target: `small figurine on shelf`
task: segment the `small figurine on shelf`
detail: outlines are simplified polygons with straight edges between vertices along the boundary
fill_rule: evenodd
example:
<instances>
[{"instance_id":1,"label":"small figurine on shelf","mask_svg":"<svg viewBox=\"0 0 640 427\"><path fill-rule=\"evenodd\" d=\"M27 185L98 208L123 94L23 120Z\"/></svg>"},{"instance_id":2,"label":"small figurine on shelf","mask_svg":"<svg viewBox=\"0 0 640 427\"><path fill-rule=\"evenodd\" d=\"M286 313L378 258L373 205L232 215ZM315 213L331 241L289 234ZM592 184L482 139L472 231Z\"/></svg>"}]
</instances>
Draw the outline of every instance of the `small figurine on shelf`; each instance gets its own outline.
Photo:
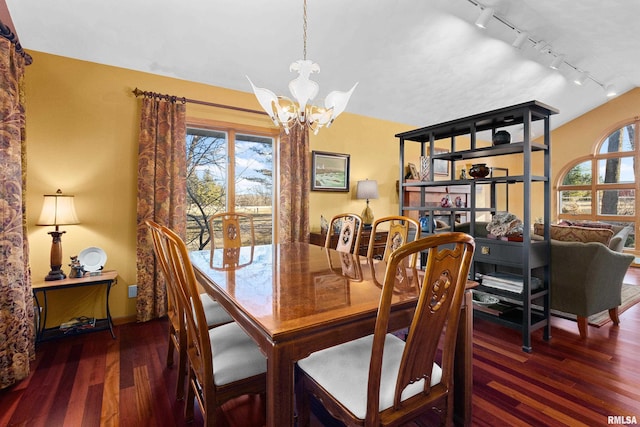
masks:
<instances>
[{"instance_id":1,"label":"small figurine on shelf","mask_svg":"<svg viewBox=\"0 0 640 427\"><path fill-rule=\"evenodd\" d=\"M442 198L440 202L442 208L443 207L451 207L451 199L449 195L447 194L446 196Z\"/></svg>"},{"instance_id":2,"label":"small figurine on shelf","mask_svg":"<svg viewBox=\"0 0 640 427\"><path fill-rule=\"evenodd\" d=\"M71 269L69 275L70 278L82 278L86 272L83 265L81 265L79 259L78 261L78 256L71 256L71 264L68 265L72 268Z\"/></svg>"},{"instance_id":3,"label":"small figurine on shelf","mask_svg":"<svg viewBox=\"0 0 640 427\"><path fill-rule=\"evenodd\" d=\"M328 232L329 225L327 220L326 219L323 215L321 215L320 222L321 233L325 236Z\"/></svg>"},{"instance_id":4,"label":"small figurine on shelf","mask_svg":"<svg viewBox=\"0 0 640 427\"><path fill-rule=\"evenodd\" d=\"M463 167L463 169L461 169L460 175L460 179L463 180L469 179L467 178L467 174L466 171Z\"/></svg>"}]
</instances>

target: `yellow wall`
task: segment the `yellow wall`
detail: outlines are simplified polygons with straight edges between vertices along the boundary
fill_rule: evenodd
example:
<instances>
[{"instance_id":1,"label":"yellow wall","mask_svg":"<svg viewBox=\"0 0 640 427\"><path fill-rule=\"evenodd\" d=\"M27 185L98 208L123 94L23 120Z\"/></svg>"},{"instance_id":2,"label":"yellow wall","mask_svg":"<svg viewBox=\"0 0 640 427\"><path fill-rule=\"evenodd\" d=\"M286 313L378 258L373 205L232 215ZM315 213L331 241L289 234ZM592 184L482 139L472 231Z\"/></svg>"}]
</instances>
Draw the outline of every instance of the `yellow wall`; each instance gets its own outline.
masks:
<instances>
[{"instance_id":1,"label":"yellow wall","mask_svg":"<svg viewBox=\"0 0 640 427\"><path fill-rule=\"evenodd\" d=\"M345 212L361 213L366 205L366 201L356 199L356 183L360 180L369 179L378 181L379 198L369 202L376 218L388 215L397 215L399 207L396 183L399 177L399 146L395 134L411 129L412 127L386 121L372 119L363 116L344 114L328 129L322 129L311 141L311 150L325 151L350 154L350 189L349 193L312 191L310 197L310 225L312 230L320 230L320 214L329 220L334 215ZM415 151L415 163L419 157L419 152Z\"/></svg>"},{"instance_id":2,"label":"yellow wall","mask_svg":"<svg viewBox=\"0 0 640 427\"><path fill-rule=\"evenodd\" d=\"M111 294L111 307L114 318L135 316L135 299L127 299L127 286L136 283L136 207L137 143L139 120L139 100L130 92L135 88L254 109L260 109L252 93L231 90L30 51L34 62L26 70L28 165L27 200L31 266L34 281L41 280L49 271L50 229L34 225L42 205L42 195L54 192L59 188L65 193L74 195L81 224L63 227L63 261L66 272L69 258L89 246L99 246L109 255L105 268L119 271L118 284ZM398 176L398 143L395 134L414 127L345 113L328 129L322 129L317 136L311 136L311 149L351 154L351 191L347 193L312 192L310 199L310 218L312 230L319 228L321 214L327 217L346 211L360 212L366 203L355 199L355 182L365 178L378 180L380 197L370 203L376 217L398 213L398 198L395 187ZM640 102L640 89L628 93L553 132L553 173L576 156L588 153L594 143L612 124L637 115ZM187 103L188 116L198 118L269 127L271 122L265 117ZM88 303L83 293L75 292L71 295L52 296L51 304L67 308ZM53 315L63 320L79 314L67 309ZM407 161L419 159L418 144L407 155Z\"/></svg>"}]
</instances>

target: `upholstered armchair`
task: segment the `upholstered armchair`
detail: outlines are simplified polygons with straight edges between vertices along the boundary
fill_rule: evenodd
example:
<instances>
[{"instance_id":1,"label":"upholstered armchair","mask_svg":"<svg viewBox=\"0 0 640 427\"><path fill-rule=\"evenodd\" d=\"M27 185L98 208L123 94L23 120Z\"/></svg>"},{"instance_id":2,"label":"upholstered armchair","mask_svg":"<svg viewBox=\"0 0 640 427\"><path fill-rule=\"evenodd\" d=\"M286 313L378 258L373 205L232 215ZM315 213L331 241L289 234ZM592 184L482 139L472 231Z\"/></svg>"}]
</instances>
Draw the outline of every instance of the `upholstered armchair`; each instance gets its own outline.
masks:
<instances>
[{"instance_id":1,"label":"upholstered armchair","mask_svg":"<svg viewBox=\"0 0 640 427\"><path fill-rule=\"evenodd\" d=\"M588 316L607 310L614 324L619 324L618 307L621 303L621 290L624 277L629 266L634 259L633 255L615 251L601 243L593 242L570 242L551 240L551 309L577 315L578 329L582 338L587 338L587 320Z\"/></svg>"}]
</instances>

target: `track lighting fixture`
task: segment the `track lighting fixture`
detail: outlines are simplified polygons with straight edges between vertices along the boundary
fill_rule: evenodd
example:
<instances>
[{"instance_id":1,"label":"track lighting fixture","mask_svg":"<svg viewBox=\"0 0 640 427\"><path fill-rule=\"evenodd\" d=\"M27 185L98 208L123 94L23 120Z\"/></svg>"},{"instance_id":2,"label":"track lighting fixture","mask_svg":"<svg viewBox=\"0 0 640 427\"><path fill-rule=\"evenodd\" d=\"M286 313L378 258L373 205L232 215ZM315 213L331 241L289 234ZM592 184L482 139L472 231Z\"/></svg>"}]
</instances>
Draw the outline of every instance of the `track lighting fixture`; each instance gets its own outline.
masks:
<instances>
[{"instance_id":1,"label":"track lighting fixture","mask_svg":"<svg viewBox=\"0 0 640 427\"><path fill-rule=\"evenodd\" d=\"M558 70L564 61L565 59L565 55L557 55L552 61L549 66L551 69Z\"/></svg>"},{"instance_id":2,"label":"track lighting fixture","mask_svg":"<svg viewBox=\"0 0 640 427\"><path fill-rule=\"evenodd\" d=\"M617 89L615 85L613 84L607 84L605 88L605 93L607 97L612 97L617 95Z\"/></svg>"},{"instance_id":3,"label":"track lighting fixture","mask_svg":"<svg viewBox=\"0 0 640 427\"><path fill-rule=\"evenodd\" d=\"M519 32L518 35L512 45L514 47L518 49L521 49L525 42L528 40L529 36L527 32Z\"/></svg>"},{"instance_id":4,"label":"track lighting fixture","mask_svg":"<svg viewBox=\"0 0 640 427\"><path fill-rule=\"evenodd\" d=\"M585 84L588 78L588 76L586 72L580 71L579 73L578 71L574 79L574 83L577 85L581 86Z\"/></svg>"},{"instance_id":5,"label":"track lighting fixture","mask_svg":"<svg viewBox=\"0 0 640 427\"><path fill-rule=\"evenodd\" d=\"M512 46L518 49L522 49L527 41L531 42L533 48L537 51L539 55L550 54L555 58L548 64L551 69L558 70L561 66L570 68L575 72L573 80L576 85L583 85L590 80L602 87L608 97L612 97L617 95L617 88L612 84L606 85L590 74L567 61L566 56L555 54L551 45L545 41L532 36L527 32L518 28L505 17L495 13L495 9L483 5L477 0L467 0L469 3L482 10L474 24L481 28L486 28L490 20L494 19L516 33Z\"/></svg>"},{"instance_id":6,"label":"track lighting fixture","mask_svg":"<svg viewBox=\"0 0 640 427\"><path fill-rule=\"evenodd\" d=\"M484 29L488 24L488 23L493 16L495 11L491 8L486 7L482 11L475 23L476 25L477 26Z\"/></svg>"}]
</instances>

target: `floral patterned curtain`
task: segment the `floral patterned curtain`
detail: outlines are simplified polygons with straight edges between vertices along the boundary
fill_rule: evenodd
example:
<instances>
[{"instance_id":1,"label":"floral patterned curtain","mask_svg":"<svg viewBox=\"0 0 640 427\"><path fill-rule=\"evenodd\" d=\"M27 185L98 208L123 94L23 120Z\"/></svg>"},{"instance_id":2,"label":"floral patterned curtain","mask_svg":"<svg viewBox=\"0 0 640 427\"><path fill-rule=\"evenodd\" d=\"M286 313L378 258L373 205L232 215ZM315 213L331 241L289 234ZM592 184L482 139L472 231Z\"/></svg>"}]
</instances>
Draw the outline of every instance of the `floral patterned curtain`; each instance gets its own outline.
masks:
<instances>
[{"instance_id":1,"label":"floral patterned curtain","mask_svg":"<svg viewBox=\"0 0 640 427\"><path fill-rule=\"evenodd\" d=\"M309 207L310 173L309 138L308 129L294 126L288 135L281 131L280 138L280 192L279 197L280 201L279 220L279 239L280 243L291 242L309 242Z\"/></svg>"},{"instance_id":2,"label":"floral patterned curtain","mask_svg":"<svg viewBox=\"0 0 640 427\"><path fill-rule=\"evenodd\" d=\"M160 224L168 227L184 238L186 230L186 150L185 141L186 135L185 104L146 96L142 101L141 125L139 141L137 214L137 282L138 286L137 307L137 321L147 321L166 314L166 288L160 269L156 264L150 235L145 223L145 219L151 219Z\"/></svg>"},{"instance_id":3,"label":"floral patterned curtain","mask_svg":"<svg viewBox=\"0 0 640 427\"><path fill-rule=\"evenodd\" d=\"M24 81L25 53L17 51L16 42L7 37L7 29L0 22L0 106L0 178L2 182L0 191L0 389L8 387L29 375L30 371L29 362L35 357L34 334L34 315L28 254L25 198L26 184L26 149L25 134Z\"/></svg>"}]
</instances>

